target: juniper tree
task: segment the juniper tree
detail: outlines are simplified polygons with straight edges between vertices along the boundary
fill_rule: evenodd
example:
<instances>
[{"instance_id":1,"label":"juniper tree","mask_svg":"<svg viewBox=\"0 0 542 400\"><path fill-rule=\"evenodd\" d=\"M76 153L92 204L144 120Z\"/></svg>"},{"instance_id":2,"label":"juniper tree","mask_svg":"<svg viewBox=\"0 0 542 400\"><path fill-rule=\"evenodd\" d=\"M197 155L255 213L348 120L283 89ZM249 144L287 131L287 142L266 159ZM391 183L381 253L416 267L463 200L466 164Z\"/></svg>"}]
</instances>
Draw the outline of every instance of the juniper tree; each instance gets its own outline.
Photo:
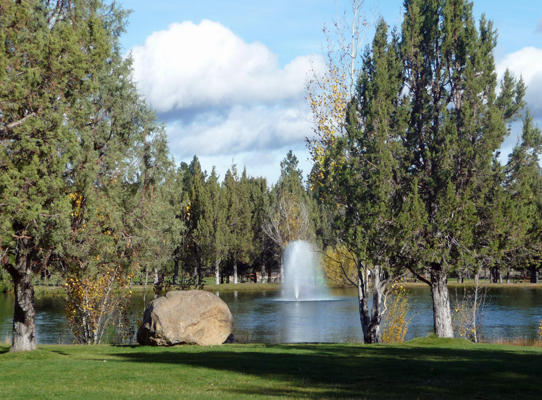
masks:
<instances>
[{"instance_id":1,"label":"juniper tree","mask_svg":"<svg viewBox=\"0 0 542 400\"><path fill-rule=\"evenodd\" d=\"M68 2L60 1L51 6L48 2L33 0L15 1L0 1L0 217L2 266L8 270L14 282L15 300L12 351L35 350L36 342L33 299L33 287L30 280L30 274L44 268L57 248L69 238L71 209L67 179L72 159L80 150L75 131L79 101L89 95L94 85L93 67L104 63L110 51L107 28L98 12L97 7L77 0L68 8Z\"/></svg>"},{"instance_id":2,"label":"juniper tree","mask_svg":"<svg viewBox=\"0 0 542 400\"><path fill-rule=\"evenodd\" d=\"M13 351L35 348L32 289L28 275L45 266L58 266L67 280L68 304L74 305L74 324L82 329L83 342L99 342L105 317L94 303L106 304L112 286L107 289L103 299L91 299L92 307L86 307L81 301L88 302L88 285L103 285L102 277L111 285L116 281L127 283L131 270L145 260L161 258L164 254L156 249L174 236L163 236L172 220L163 216L169 212L166 202L160 202L160 184L170 165L164 131L138 94L131 77L131 60L122 58L119 37L124 30L127 12L99 1L59 1L54 4L38 1L2 2L3 62L7 73L2 77L1 102L3 132L2 163L2 197L10 200L2 205L2 238L14 238L1 244L5 255L3 262L14 278L17 297L14 318ZM14 206L21 212L15 213L9 210Z\"/></svg>"},{"instance_id":3,"label":"juniper tree","mask_svg":"<svg viewBox=\"0 0 542 400\"><path fill-rule=\"evenodd\" d=\"M401 169L407 178L402 186L401 197L405 200L401 212L401 236L403 240L400 254L409 269L432 288L435 335L442 337L453 337L447 285L448 274L466 265L475 265L477 249L476 228L482 221L488 178L492 173L492 159L507 134L506 123L514 115L521 100L521 88L516 85L504 86L498 98L493 51L496 45L496 33L491 22L482 17L477 30L472 14L472 4L464 0L406 0L401 43L405 95L401 103L407 108L407 127L401 138L405 154ZM514 99L510 103L503 99Z\"/></svg>"},{"instance_id":4,"label":"juniper tree","mask_svg":"<svg viewBox=\"0 0 542 400\"><path fill-rule=\"evenodd\" d=\"M472 15L472 4L464 0L406 0L403 24L397 38L392 37L393 46L386 44L383 23L379 24L372 51L366 54L357 97L350 106L347 122L350 128L344 137L331 142L318 161L316 172L324 197L334 198L337 187L345 195L342 230L349 233L349 241L359 247L357 254L374 255L381 254L372 265L389 265L395 268L406 268L432 288L435 333L440 337L453 337L448 293L446 282L449 273L469 267L477 271L480 258L480 246L487 231L479 226L488 226L492 214L486 212L492 205L491 188L501 185L495 168L494 157L508 132L505 124L521 109L524 90L523 82L505 79L498 97L493 51L496 44L496 34L491 23L482 17L477 30ZM492 247L487 245L486 259Z\"/></svg>"},{"instance_id":5,"label":"juniper tree","mask_svg":"<svg viewBox=\"0 0 542 400\"><path fill-rule=\"evenodd\" d=\"M359 78L356 93L348 108L346 124L346 134L336 140L336 146L328 151L328 157L322 165L334 163L332 167L327 169L324 178L328 182L329 194L326 199L340 208L334 225L341 247L348 250L341 260L352 257L357 269L357 279L353 280L345 274L346 278L358 289L359 313L365 343L379 343L380 322L384 311L383 298L384 290L394 275L396 243L393 237L396 231L394 224L400 198L398 197L404 173L399 167L404 152L400 139L400 131L405 128L404 111L398 102L402 84L402 73L397 36L392 34L392 40L388 43L388 30L385 22L380 19L372 45L365 53L364 61ZM372 309L369 311L369 299L372 299Z\"/></svg>"}]
</instances>

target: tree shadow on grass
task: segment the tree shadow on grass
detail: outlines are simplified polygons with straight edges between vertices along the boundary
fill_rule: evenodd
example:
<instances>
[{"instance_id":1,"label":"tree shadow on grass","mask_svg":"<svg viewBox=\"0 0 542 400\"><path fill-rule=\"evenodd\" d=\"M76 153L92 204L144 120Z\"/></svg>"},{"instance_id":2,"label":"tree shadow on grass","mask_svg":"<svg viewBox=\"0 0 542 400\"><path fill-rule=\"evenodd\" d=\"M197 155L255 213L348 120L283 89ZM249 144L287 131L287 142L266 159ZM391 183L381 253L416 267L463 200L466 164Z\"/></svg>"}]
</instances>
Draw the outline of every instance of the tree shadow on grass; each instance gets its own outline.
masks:
<instances>
[{"instance_id":1,"label":"tree shadow on grass","mask_svg":"<svg viewBox=\"0 0 542 400\"><path fill-rule=\"evenodd\" d=\"M453 398L491 399L512 398L539 398L538 372L542 354L534 352L511 351L474 346L464 349L441 347L416 346L288 345L275 345L258 348L247 346L223 346L218 350L212 348L192 349L175 348L114 354L122 360L133 362L178 364L215 370L255 376L263 378L250 385L235 385L227 389L231 393L254 395L297 397L308 397L317 399L338 398L398 398L442 399Z\"/></svg>"}]
</instances>

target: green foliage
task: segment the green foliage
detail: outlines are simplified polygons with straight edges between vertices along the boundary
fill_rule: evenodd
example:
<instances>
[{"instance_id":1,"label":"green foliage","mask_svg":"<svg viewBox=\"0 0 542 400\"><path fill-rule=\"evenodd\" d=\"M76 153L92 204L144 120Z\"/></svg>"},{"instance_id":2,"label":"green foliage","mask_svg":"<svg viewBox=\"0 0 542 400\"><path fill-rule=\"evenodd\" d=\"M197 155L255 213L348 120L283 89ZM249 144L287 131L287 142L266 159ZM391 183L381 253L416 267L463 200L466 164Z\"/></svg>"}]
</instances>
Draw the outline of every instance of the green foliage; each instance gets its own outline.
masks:
<instances>
[{"instance_id":1,"label":"green foliage","mask_svg":"<svg viewBox=\"0 0 542 400\"><path fill-rule=\"evenodd\" d=\"M74 302L70 314L79 329L90 331L98 330L87 314L90 292L85 296L75 296L83 286L70 283L87 282L94 277L109 277L108 271L115 271L112 289L122 281L124 286L142 264L162 265L170 259L172 249L179 244L182 222L171 217L177 204L171 191L174 182L164 129L139 95L132 79L131 59L122 57L119 36L124 30L127 13L115 6L92 0L59 1L54 3L28 0L20 2L4 1L0 3L0 25L2 29L2 46L0 56L3 74L0 78L0 141L0 216L2 264L11 274L17 287L27 274L56 266L67 280L69 300ZM108 310L108 301L95 300ZM24 309L33 301L26 297Z\"/></svg>"}]
</instances>

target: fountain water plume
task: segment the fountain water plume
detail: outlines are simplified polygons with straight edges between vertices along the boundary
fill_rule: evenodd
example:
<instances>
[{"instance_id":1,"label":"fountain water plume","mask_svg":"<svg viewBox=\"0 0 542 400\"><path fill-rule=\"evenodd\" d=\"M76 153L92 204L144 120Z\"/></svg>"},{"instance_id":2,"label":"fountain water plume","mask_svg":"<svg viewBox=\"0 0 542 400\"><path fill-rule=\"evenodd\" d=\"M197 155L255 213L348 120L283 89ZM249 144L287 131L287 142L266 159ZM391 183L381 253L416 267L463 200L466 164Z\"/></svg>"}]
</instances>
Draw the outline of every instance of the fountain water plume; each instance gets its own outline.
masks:
<instances>
[{"instance_id":1,"label":"fountain water plume","mask_svg":"<svg viewBox=\"0 0 542 400\"><path fill-rule=\"evenodd\" d=\"M295 241L287 246L284 256L284 266L285 274L283 286L283 293L282 300L295 301L310 301L329 300L329 296L325 284L318 254L310 243L306 241Z\"/></svg>"}]
</instances>

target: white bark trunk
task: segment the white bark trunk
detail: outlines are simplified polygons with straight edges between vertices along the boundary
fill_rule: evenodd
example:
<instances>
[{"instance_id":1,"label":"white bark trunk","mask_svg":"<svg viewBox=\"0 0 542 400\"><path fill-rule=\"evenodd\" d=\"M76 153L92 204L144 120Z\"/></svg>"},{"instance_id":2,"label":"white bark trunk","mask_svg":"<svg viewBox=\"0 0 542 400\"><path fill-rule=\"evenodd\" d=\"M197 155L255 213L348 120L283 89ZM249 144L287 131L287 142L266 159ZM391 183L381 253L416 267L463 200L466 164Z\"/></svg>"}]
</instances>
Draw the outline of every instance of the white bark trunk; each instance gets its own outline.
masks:
<instances>
[{"instance_id":1,"label":"white bark trunk","mask_svg":"<svg viewBox=\"0 0 542 400\"><path fill-rule=\"evenodd\" d=\"M434 326L435 336L442 338L454 338L452 322L446 273L439 264L434 263L431 268L431 290L433 301Z\"/></svg>"},{"instance_id":2,"label":"white bark trunk","mask_svg":"<svg viewBox=\"0 0 542 400\"><path fill-rule=\"evenodd\" d=\"M234 260L233 269L234 276L233 277L233 282L234 284L238 284L238 275L237 266L237 262L238 261Z\"/></svg>"},{"instance_id":3,"label":"white bark trunk","mask_svg":"<svg viewBox=\"0 0 542 400\"><path fill-rule=\"evenodd\" d=\"M220 260L216 260L215 263L215 284L218 285L220 284Z\"/></svg>"}]
</instances>

